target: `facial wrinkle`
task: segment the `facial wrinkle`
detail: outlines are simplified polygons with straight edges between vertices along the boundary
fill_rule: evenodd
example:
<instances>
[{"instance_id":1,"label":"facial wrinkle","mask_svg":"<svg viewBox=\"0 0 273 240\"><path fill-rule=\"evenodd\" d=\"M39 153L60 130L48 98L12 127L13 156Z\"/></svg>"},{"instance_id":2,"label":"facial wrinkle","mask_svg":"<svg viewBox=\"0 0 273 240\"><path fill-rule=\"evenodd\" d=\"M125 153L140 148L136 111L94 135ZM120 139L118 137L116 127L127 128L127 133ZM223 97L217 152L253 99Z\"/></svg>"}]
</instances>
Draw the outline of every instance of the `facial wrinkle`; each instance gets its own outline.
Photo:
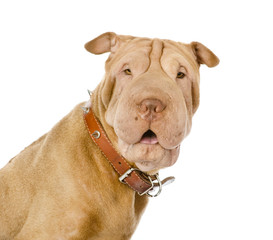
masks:
<instances>
[{"instance_id":1,"label":"facial wrinkle","mask_svg":"<svg viewBox=\"0 0 273 240\"><path fill-rule=\"evenodd\" d=\"M148 69L155 68L161 68L159 69L163 70L160 63L160 60L163 53L163 48L164 46L162 41L158 39L154 39L152 42L151 50L149 58L150 58L150 65Z\"/></svg>"},{"instance_id":2,"label":"facial wrinkle","mask_svg":"<svg viewBox=\"0 0 273 240\"><path fill-rule=\"evenodd\" d=\"M199 69L199 68L198 64L197 64L192 51L192 55L189 49L183 44L178 42L174 42L169 40L166 40L166 45L170 45L166 47L172 48L175 51L179 53L185 58L187 58L187 62L191 65L194 70L198 71Z\"/></svg>"}]
</instances>

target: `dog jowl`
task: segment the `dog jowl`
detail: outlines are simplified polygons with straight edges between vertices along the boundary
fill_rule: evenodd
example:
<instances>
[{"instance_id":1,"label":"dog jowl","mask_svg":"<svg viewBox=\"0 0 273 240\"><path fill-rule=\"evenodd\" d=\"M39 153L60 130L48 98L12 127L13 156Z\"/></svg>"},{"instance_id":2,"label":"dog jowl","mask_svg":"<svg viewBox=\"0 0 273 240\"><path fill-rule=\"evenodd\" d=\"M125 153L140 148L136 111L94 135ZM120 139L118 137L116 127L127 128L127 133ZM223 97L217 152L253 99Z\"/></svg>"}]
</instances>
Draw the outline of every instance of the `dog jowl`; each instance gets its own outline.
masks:
<instances>
[{"instance_id":1,"label":"dog jowl","mask_svg":"<svg viewBox=\"0 0 273 240\"><path fill-rule=\"evenodd\" d=\"M152 181L160 169L171 166L177 161L181 142L189 134L193 116L199 106L199 68L202 63L212 68L219 63L218 58L205 46L197 42L186 44L169 40L143 38L105 33L87 43L85 47L88 51L95 54L110 53L105 65L105 76L94 91L87 103L78 105L47 133L25 149L8 163L0 172L0 240L53 239L63 239L126 240L130 239L138 223L148 201L147 194L140 194L122 181L134 174L130 169L142 173L136 176L137 180L144 176ZM87 116L91 112L102 130L95 136L86 125L83 115ZM113 163L109 164L108 153L111 148L121 157L114 157ZM95 139L106 139L108 152L102 149ZM130 172L120 172L121 158L125 160ZM83 104L86 110L84 115L82 109Z\"/></svg>"}]
</instances>

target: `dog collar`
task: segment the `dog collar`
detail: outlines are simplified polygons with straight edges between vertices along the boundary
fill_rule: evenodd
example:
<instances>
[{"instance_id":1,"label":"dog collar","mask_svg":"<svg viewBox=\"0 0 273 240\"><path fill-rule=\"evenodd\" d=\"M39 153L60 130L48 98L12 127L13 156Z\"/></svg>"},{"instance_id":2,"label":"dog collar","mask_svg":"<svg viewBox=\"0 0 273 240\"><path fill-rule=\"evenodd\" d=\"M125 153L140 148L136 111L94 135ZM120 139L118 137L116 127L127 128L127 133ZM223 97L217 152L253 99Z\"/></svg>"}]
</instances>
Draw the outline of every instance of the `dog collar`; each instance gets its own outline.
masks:
<instances>
[{"instance_id":1,"label":"dog collar","mask_svg":"<svg viewBox=\"0 0 273 240\"><path fill-rule=\"evenodd\" d=\"M173 177L169 177L161 181L158 173L154 175L149 175L137 168L131 167L124 157L119 154L113 146L106 134L102 126L99 121L95 116L91 108L81 107L84 111L83 115L85 124L93 141L99 148L105 157L109 162L117 173L118 173L120 182L126 184L130 187L140 195L147 195L151 197L155 197L159 195L162 190L162 186L172 183L176 179Z\"/></svg>"}]
</instances>

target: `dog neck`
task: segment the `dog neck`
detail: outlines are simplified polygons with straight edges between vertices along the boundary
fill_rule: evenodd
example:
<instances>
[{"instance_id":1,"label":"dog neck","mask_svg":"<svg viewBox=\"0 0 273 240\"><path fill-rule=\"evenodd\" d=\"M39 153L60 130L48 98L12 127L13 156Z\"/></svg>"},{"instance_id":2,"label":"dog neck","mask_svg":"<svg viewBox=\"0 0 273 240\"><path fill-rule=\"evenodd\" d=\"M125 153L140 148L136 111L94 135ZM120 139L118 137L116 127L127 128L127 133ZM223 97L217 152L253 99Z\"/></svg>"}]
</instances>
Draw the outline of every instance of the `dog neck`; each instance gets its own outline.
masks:
<instances>
[{"instance_id":1,"label":"dog neck","mask_svg":"<svg viewBox=\"0 0 273 240\"><path fill-rule=\"evenodd\" d=\"M92 106L92 110L96 118L99 119L100 122L108 137L116 150L118 151L118 139L114 131L113 127L109 125L106 121L105 117L106 111L106 106L104 105L100 94L102 90L103 84L99 84L95 90L92 93L88 102L87 103L86 107L91 108Z\"/></svg>"}]
</instances>

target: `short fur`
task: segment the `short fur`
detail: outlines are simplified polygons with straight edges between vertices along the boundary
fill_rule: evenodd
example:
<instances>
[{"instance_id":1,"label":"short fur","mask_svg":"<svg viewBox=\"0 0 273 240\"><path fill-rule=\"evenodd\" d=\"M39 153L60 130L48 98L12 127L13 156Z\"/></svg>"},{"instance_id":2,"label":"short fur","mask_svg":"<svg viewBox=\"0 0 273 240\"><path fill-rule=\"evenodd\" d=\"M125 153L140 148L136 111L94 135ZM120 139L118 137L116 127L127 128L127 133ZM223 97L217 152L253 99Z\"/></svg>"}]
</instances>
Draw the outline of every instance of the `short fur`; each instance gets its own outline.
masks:
<instances>
[{"instance_id":1,"label":"short fur","mask_svg":"<svg viewBox=\"0 0 273 240\"><path fill-rule=\"evenodd\" d=\"M148 201L146 196L141 197L127 186L119 182L117 174L91 140L84 123L80 104L65 117L49 132L36 141L9 162L0 172L0 240L55 239L63 239L126 240L130 239L138 223ZM199 104L199 64L205 64L210 67L216 66L219 60L210 50L200 43L184 44L168 40L152 39L118 35L114 33L105 33L86 44L86 49L92 53L99 54L107 52L111 52L106 64L106 72L104 80L98 85L93 94L91 100L92 109L104 128L108 136L117 150L133 165L148 173L155 173L160 169L174 164L178 157L180 143L189 132L191 127L191 119ZM157 138L157 144L146 144L142 141L144 133L150 129L155 133ZM177 72L183 72L184 78L178 78Z\"/></svg>"}]
</instances>

